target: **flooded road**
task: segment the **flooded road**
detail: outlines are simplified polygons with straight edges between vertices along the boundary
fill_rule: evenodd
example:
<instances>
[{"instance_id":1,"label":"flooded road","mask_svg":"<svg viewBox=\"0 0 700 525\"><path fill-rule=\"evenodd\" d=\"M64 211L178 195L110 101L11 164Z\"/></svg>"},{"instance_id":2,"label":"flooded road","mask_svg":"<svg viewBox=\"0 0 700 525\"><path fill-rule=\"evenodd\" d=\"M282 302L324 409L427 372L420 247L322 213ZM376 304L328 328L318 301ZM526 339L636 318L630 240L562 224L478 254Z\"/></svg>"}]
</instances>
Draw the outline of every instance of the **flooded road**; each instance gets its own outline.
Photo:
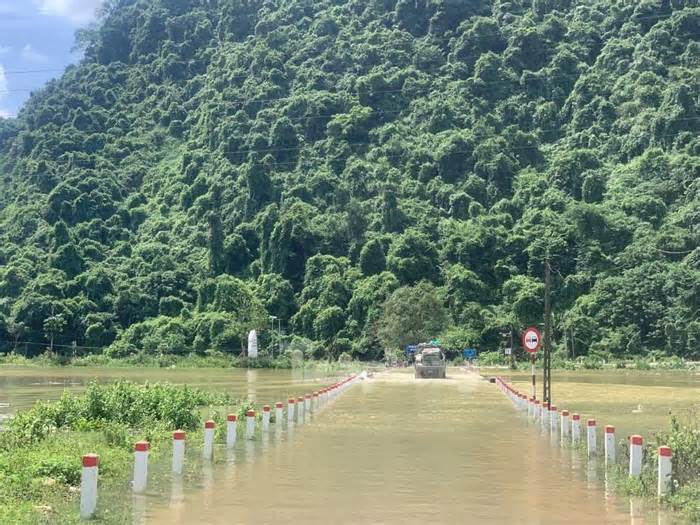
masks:
<instances>
[{"instance_id":1,"label":"flooded road","mask_svg":"<svg viewBox=\"0 0 700 525\"><path fill-rule=\"evenodd\" d=\"M411 369L379 374L354 386L328 408L304 423L288 427L285 421L252 440L240 439L232 453L217 444L214 463L203 462L199 443L188 444L185 475L181 478L171 476L167 460L149 465L149 488L145 495L131 498L126 479L123 488L101 495L102 501L122 501L130 508L131 523L165 525L201 523L230 524L472 523L477 524L673 524L676 520L607 490L600 462L590 465L574 451L550 443L495 387L473 371L449 369L449 380L414 380ZM615 372L557 372L552 388L557 405L617 427L619 438L631 432L649 435L668 426L669 412L680 413L700 400L700 377L689 373ZM327 381L310 372L281 370L49 370L35 369L0 373L0 402L10 399L10 410L30 405L36 398L58 398L64 386L76 390L95 377L104 382L125 377L134 381L163 380L230 392L235 396L266 403L311 390ZM507 379L524 391L530 377L517 373Z\"/></svg>"},{"instance_id":2,"label":"flooded road","mask_svg":"<svg viewBox=\"0 0 700 525\"><path fill-rule=\"evenodd\" d=\"M428 523L543 524L657 523L657 517L648 515L637 505L631 518L629 500L606 494L602 474L595 469L588 469L575 452L554 447L520 416L498 390L474 373L452 370L448 381L415 381L409 371L395 371L358 384L313 422L294 429L291 435L272 435L269 442L243 442L236 457L218 466L176 501L154 501L139 521L152 524L225 523L275 524L280 523L326 524L331 523Z\"/></svg>"}]
</instances>

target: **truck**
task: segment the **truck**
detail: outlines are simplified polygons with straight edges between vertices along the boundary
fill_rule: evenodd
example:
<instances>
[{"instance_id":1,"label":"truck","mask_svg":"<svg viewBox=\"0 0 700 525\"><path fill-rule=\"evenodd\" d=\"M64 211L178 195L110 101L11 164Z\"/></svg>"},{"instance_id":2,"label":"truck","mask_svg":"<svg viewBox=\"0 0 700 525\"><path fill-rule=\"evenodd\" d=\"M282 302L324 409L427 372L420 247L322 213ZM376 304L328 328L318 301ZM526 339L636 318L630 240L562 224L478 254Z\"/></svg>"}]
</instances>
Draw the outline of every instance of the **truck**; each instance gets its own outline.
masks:
<instances>
[{"instance_id":1,"label":"truck","mask_svg":"<svg viewBox=\"0 0 700 525\"><path fill-rule=\"evenodd\" d=\"M415 378L446 378L446 358L442 351L439 347L432 345L420 345L415 354L414 370L415 368Z\"/></svg>"}]
</instances>

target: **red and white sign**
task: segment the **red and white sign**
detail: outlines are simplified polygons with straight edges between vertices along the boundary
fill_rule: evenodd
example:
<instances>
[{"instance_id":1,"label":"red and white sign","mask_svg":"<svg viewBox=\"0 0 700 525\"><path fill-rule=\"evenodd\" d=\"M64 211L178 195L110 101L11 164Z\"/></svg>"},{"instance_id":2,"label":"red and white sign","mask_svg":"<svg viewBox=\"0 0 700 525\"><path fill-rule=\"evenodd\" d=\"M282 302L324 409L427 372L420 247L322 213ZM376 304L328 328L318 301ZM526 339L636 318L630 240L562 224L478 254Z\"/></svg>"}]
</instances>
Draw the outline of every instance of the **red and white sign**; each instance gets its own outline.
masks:
<instances>
[{"instance_id":1,"label":"red and white sign","mask_svg":"<svg viewBox=\"0 0 700 525\"><path fill-rule=\"evenodd\" d=\"M530 327L522 333L521 339L522 345L527 352L532 353L536 353L539 349L541 345L542 338L539 330L535 327Z\"/></svg>"}]
</instances>

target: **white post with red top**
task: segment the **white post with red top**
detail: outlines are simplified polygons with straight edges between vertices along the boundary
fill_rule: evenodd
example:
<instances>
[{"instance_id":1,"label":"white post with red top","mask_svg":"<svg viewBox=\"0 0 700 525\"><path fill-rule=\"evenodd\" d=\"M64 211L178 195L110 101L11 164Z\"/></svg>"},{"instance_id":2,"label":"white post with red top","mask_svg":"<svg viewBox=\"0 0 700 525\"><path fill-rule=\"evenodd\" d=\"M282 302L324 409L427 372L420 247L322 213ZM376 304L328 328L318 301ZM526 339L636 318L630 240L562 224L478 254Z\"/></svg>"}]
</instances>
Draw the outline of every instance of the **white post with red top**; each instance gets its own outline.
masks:
<instances>
[{"instance_id":1,"label":"white post with red top","mask_svg":"<svg viewBox=\"0 0 700 525\"><path fill-rule=\"evenodd\" d=\"M605 461L606 467L610 465L614 465L616 460L615 427L611 425L605 425Z\"/></svg>"},{"instance_id":2,"label":"white post with red top","mask_svg":"<svg viewBox=\"0 0 700 525\"><path fill-rule=\"evenodd\" d=\"M590 457L596 454L597 449L596 432L596 419L587 419L587 455Z\"/></svg>"},{"instance_id":3,"label":"white post with red top","mask_svg":"<svg viewBox=\"0 0 700 525\"><path fill-rule=\"evenodd\" d=\"M304 407L305 405L305 413L311 413L311 403L312 395L308 392L305 396Z\"/></svg>"},{"instance_id":4,"label":"white post with red top","mask_svg":"<svg viewBox=\"0 0 700 525\"><path fill-rule=\"evenodd\" d=\"M297 412L297 418L299 422L303 422L304 420L304 405L305 405L303 397L298 397L300 398L297 398L296 408Z\"/></svg>"},{"instance_id":5,"label":"white post with red top","mask_svg":"<svg viewBox=\"0 0 700 525\"><path fill-rule=\"evenodd\" d=\"M552 437L558 436L558 425L559 419L557 406L551 405L550 408L550 433Z\"/></svg>"},{"instance_id":6,"label":"white post with red top","mask_svg":"<svg viewBox=\"0 0 700 525\"><path fill-rule=\"evenodd\" d=\"M234 448L236 443L237 435L237 414L228 414L227 419L227 433L226 440L227 448Z\"/></svg>"},{"instance_id":7,"label":"white post with red top","mask_svg":"<svg viewBox=\"0 0 700 525\"><path fill-rule=\"evenodd\" d=\"M262 422L262 428L263 432L267 432L269 429L271 411L271 407L268 405L264 405L263 407Z\"/></svg>"},{"instance_id":8,"label":"white post with red top","mask_svg":"<svg viewBox=\"0 0 700 525\"><path fill-rule=\"evenodd\" d=\"M629 454L630 459L629 468L629 477L638 477L641 473L643 449L643 438L639 435L633 435L630 437Z\"/></svg>"},{"instance_id":9,"label":"white post with red top","mask_svg":"<svg viewBox=\"0 0 700 525\"><path fill-rule=\"evenodd\" d=\"M186 435L185 431L179 430L173 431L173 444L172 467L172 472L175 474L181 474L183 470L185 449Z\"/></svg>"},{"instance_id":10,"label":"white post with red top","mask_svg":"<svg viewBox=\"0 0 700 525\"><path fill-rule=\"evenodd\" d=\"M275 403L275 421L276 425L280 425L282 421L283 417L283 403L279 401Z\"/></svg>"},{"instance_id":11,"label":"white post with red top","mask_svg":"<svg viewBox=\"0 0 700 525\"><path fill-rule=\"evenodd\" d=\"M132 488L134 493L142 493L145 491L147 484L147 472L148 466L149 444L147 441L138 441L134 447L134 462Z\"/></svg>"},{"instance_id":12,"label":"white post with red top","mask_svg":"<svg viewBox=\"0 0 700 525\"><path fill-rule=\"evenodd\" d=\"M289 398L288 401L287 415L287 419L288 423L292 423L294 420L295 405L295 401L294 398Z\"/></svg>"},{"instance_id":13,"label":"white post with red top","mask_svg":"<svg viewBox=\"0 0 700 525\"><path fill-rule=\"evenodd\" d=\"M568 410L562 410L560 415L561 421L561 431L560 440L562 445L564 445L568 442L570 433L570 418Z\"/></svg>"},{"instance_id":14,"label":"white post with red top","mask_svg":"<svg viewBox=\"0 0 700 525\"><path fill-rule=\"evenodd\" d=\"M80 493L80 517L83 519L89 519L93 517L96 511L97 497L97 489L99 462L99 456L95 454L88 454L83 456L82 461L82 469Z\"/></svg>"},{"instance_id":15,"label":"white post with red top","mask_svg":"<svg viewBox=\"0 0 700 525\"><path fill-rule=\"evenodd\" d=\"M246 435L247 439L252 439L254 435L255 427L255 412L252 410L248 410L246 413Z\"/></svg>"},{"instance_id":16,"label":"white post with red top","mask_svg":"<svg viewBox=\"0 0 700 525\"><path fill-rule=\"evenodd\" d=\"M667 494L670 490L672 482L672 451L670 447L666 446L660 446L658 450L658 496L661 497Z\"/></svg>"},{"instance_id":17,"label":"white post with red top","mask_svg":"<svg viewBox=\"0 0 700 525\"><path fill-rule=\"evenodd\" d=\"M205 460L211 460L213 456L213 447L215 427L215 423L212 419L205 422L204 437L203 456Z\"/></svg>"},{"instance_id":18,"label":"white post with red top","mask_svg":"<svg viewBox=\"0 0 700 525\"><path fill-rule=\"evenodd\" d=\"M319 408L319 393L318 391L314 391L312 395L312 410L314 413L318 412Z\"/></svg>"},{"instance_id":19,"label":"white post with red top","mask_svg":"<svg viewBox=\"0 0 700 525\"><path fill-rule=\"evenodd\" d=\"M571 429L572 445L575 446L580 442L581 431L580 424L580 415L575 413L572 416L572 427Z\"/></svg>"}]
</instances>

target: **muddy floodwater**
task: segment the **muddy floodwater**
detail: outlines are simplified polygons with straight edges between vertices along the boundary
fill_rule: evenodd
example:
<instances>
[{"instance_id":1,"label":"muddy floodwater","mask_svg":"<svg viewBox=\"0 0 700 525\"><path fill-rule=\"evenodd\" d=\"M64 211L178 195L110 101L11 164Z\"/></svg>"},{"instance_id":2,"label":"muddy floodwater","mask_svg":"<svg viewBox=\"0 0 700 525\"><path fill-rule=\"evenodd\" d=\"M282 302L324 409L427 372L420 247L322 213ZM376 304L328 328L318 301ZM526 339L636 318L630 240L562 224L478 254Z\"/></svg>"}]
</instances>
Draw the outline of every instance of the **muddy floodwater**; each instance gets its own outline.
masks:
<instances>
[{"instance_id":1,"label":"muddy floodwater","mask_svg":"<svg viewBox=\"0 0 700 525\"><path fill-rule=\"evenodd\" d=\"M251 440L240 439L232 453L218 446L213 465L202 461L198 442L189 445L185 477L172 478L167 464L153 465L147 495L131 498L125 481L124 499L129 500L131 522L153 524L281 524L427 523L520 524L676 524L676 516L660 514L642 503L608 491L600 462L589 464L575 452L552 443L512 407L498 389L473 370L448 369L448 380L415 380L411 370L384 372L357 384L325 410L302 424L271 426L270 431ZM667 427L670 413L683 413L700 401L700 377L692 373L662 372L555 372L552 392L558 406L598 419L599 425L612 424L618 428L618 439L632 432L648 436ZM37 369L26 372L0 370L0 403L10 399L11 408L25 406L38 397L57 397L64 386L78 388L97 373L103 381L126 376L135 380L165 380L227 390L242 398L249 397L261 403L271 403L287 391L302 392L322 379L288 371L198 370L177 371L143 370L126 372L69 370L58 372ZM517 373L507 379L524 391L530 377ZM53 374L50 385L38 380ZM103 494L104 501L115 495Z\"/></svg>"}]
</instances>

